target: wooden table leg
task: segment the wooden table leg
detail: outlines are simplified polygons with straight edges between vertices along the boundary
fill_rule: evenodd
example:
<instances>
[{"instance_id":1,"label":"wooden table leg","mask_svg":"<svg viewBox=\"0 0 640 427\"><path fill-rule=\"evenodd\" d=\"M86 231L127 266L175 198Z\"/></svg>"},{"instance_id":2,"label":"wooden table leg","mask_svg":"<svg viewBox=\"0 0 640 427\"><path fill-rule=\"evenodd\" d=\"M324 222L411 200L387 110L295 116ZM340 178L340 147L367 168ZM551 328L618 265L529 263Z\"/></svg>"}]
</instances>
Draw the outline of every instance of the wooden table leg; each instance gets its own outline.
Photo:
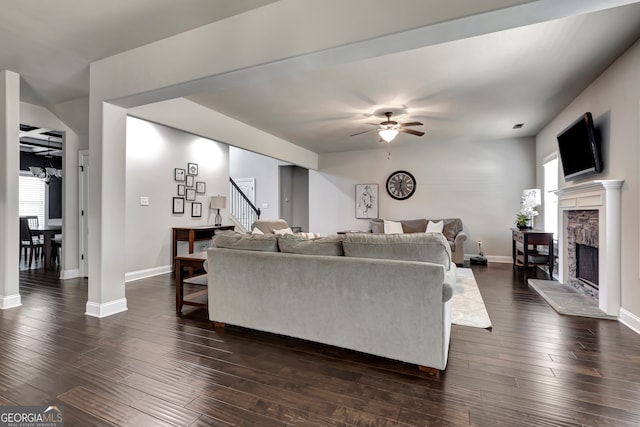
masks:
<instances>
[{"instance_id":1,"label":"wooden table leg","mask_svg":"<svg viewBox=\"0 0 640 427\"><path fill-rule=\"evenodd\" d=\"M44 235L44 269L48 270L49 269L51 268L51 252L52 234L45 232Z\"/></svg>"},{"instance_id":2,"label":"wooden table leg","mask_svg":"<svg viewBox=\"0 0 640 427\"><path fill-rule=\"evenodd\" d=\"M177 255L177 230L173 229L172 234L172 251L171 256L172 268L174 272L175 270L175 266L176 262L175 259Z\"/></svg>"},{"instance_id":3,"label":"wooden table leg","mask_svg":"<svg viewBox=\"0 0 640 427\"><path fill-rule=\"evenodd\" d=\"M175 276L176 298L176 310L177 314L181 315L181 313L183 302L183 270L181 261L178 258L175 262Z\"/></svg>"}]
</instances>

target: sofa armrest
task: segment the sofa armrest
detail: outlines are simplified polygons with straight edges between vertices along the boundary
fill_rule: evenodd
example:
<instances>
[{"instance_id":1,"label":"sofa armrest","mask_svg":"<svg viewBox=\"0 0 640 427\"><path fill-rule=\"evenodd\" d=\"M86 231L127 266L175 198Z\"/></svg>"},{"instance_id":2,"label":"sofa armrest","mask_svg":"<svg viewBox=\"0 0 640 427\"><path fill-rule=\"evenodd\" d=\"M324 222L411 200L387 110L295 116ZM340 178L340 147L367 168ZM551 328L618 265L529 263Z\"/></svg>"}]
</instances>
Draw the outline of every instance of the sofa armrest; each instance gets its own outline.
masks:
<instances>
[{"instance_id":1,"label":"sofa armrest","mask_svg":"<svg viewBox=\"0 0 640 427\"><path fill-rule=\"evenodd\" d=\"M464 243L467 239L467 234L463 232L459 232L456 236L454 241L454 245L453 260L456 265L462 265L464 262Z\"/></svg>"},{"instance_id":2,"label":"sofa armrest","mask_svg":"<svg viewBox=\"0 0 640 427\"><path fill-rule=\"evenodd\" d=\"M452 264L450 270L446 271L443 283L443 296L442 301L446 303L448 301L452 298L454 292L454 288L456 283L456 268L455 264Z\"/></svg>"}]
</instances>

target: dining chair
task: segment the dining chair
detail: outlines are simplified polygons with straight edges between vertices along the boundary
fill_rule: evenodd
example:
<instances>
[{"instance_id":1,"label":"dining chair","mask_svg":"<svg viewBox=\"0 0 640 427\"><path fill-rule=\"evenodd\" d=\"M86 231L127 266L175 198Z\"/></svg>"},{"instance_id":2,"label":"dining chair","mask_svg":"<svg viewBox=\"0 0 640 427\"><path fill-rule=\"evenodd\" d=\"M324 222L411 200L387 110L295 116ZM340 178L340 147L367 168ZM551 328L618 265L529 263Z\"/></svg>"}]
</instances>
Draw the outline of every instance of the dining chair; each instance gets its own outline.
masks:
<instances>
[{"instance_id":1,"label":"dining chair","mask_svg":"<svg viewBox=\"0 0 640 427\"><path fill-rule=\"evenodd\" d=\"M29 259L28 264L30 268L33 261L34 254L38 257L44 246L42 242L37 239L34 240L34 237L31 232L27 218L20 217L20 262L23 254L26 262L27 256L27 250L29 250Z\"/></svg>"},{"instance_id":2,"label":"dining chair","mask_svg":"<svg viewBox=\"0 0 640 427\"><path fill-rule=\"evenodd\" d=\"M27 220L30 230L32 230L32 239L38 248L38 250L36 254L36 258L40 257L44 258L44 251L40 251L39 246L44 244L44 236L37 234L33 233L33 230L39 228L39 220L38 216L33 215L21 216L21 218L25 218Z\"/></svg>"},{"instance_id":3,"label":"dining chair","mask_svg":"<svg viewBox=\"0 0 640 427\"><path fill-rule=\"evenodd\" d=\"M57 233L51 241L51 260L52 264L55 263L60 263L60 254L62 246L62 235Z\"/></svg>"}]
</instances>

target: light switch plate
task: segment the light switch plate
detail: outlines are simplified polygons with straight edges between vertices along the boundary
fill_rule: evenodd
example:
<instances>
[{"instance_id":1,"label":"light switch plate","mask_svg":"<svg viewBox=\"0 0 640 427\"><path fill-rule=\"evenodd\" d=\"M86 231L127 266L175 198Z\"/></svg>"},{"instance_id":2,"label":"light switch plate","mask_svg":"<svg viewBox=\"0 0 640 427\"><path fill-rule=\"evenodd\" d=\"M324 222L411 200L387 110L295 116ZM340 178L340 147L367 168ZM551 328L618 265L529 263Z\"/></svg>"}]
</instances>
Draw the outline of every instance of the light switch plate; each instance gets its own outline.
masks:
<instances>
[{"instance_id":1,"label":"light switch plate","mask_svg":"<svg viewBox=\"0 0 640 427\"><path fill-rule=\"evenodd\" d=\"M143 196L141 196L140 199L140 206L149 206L149 197Z\"/></svg>"}]
</instances>

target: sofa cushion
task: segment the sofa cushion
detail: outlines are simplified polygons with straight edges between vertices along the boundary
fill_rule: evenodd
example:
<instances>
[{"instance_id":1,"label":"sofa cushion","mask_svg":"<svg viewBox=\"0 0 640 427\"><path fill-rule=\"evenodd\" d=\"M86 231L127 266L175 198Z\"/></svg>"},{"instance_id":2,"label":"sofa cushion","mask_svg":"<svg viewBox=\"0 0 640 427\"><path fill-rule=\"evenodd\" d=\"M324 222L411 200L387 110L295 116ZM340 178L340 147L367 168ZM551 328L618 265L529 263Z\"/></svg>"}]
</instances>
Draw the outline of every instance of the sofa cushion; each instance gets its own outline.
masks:
<instances>
[{"instance_id":1,"label":"sofa cushion","mask_svg":"<svg viewBox=\"0 0 640 427\"><path fill-rule=\"evenodd\" d=\"M416 233L425 232L427 227L427 219L415 219L413 220L405 220L401 221L404 233Z\"/></svg>"},{"instance_id":2,"label":"sofa cushion","mask_svg":"<svg viewBox=\"0 0 640 427\"><path fill-rule=\"evenodd\" d=\"M428 232L438 232L442 233L443 232L444 224L442 220L437 222L432 221L428 221L427 227L426 230Z\"/></svg>"},{"instance_id":3,"label":"sofa cushion","mask_svg":"<svg viewBox=\"0 0 640 427\"><path fill-rule=\"evenodd\" d=\"M281 229L274 229L273 232L274 234L279 235L292 235L293 233L292 229L288 227Z\"/></svg>"},{"instance_id":4,"label":"sofa cushion","mask_svg":"<svg viewBox=\"0 0 640 427\"><path fill-rule=\"evenodd\" d=\"M402 227L403 233L408 233L425 232L427 225L427 219L415 219L413 220L407 220L395 221L401 223ZM385 229L384 226L385 220L381 219L371 219L370 222L370 228L373 234L380 233L385 233Z\"/></svg>"},{"instance_id":5,"label":"sofa cushion","mask_svg":"<svg viewBox=\"0 0 640 427\"><path fill-rule=\"evenodd\" d=\"M444 224L442 233L443 233L447 240L451 241L455 240L455 238L458 234L458 233L463 231L463 226L462 222L460 218L448 218L446 219L430 219L429 221L437 222L438 221L443 221Z\"/></svg>"},{"instance_id":6,"label":"sofa cushion","mask_svg":"<svg viewBox=\"0 0 640 427\"><path fill-rule=\"evenodd\" d=\"M343 245L345 256L352 257L387 259L427 262L441 264L449 271L452 260L450 245L441 233L425 233L395 234L391 235L383 234L353 233L347 233L344 238Z\"/></svg>"},{"instance_id":7,"label":"sofa cushion","mask_svg":"<svg viewBox=\"0 0 640 427\"><path fill-rule=\"evenodd\" d=\"M384 220L384 234L400 234L404 233L402 225L400 222L392 221L388 220Z\"/></svg>"},{"instance_id":8,"label":"sofa cushion","mask_svg":"<svg viewBox=\"0 0 640 427\"><path fill-rule=\"evenodd\" d=\"M215 234L212 239L214 247L223 248L249 250L255 251L278 252L278 245L277 236L274 234L250 234L231 231L223 231L225 232Z\"/></svg>"},{"instance_id":9,"label":"sofa cushion","mask_svg":"<svg viewBox=\"0 0 640 427\"><path fill-rule=\"evenodd\" d=\"M315 255L340 256L344 256L343 245L343 235L332 235L309 239L296 235L282 235L278 237L278 245L281 252L298 254Z\"/></svg>"},{"instance_id":10,"label":"sofa cushion","mask_svg":"<svg viewBox=\"0 0 640 427\"><path fill-rule=\"evenodd\" d=\"M282 229L289 228L288 223L283 219L276 219L274 220L258 220L253 223L250 228L252 231L255 227L259 229L265 234L273 234L274 230L278 230Z\"/></svg>"},{"instance_id":11,"label":"sofa cushion","mask_svg":"<svg viewBox=\"0 0 640 427\"><path fill-rule=\"evenodd\" d=\"M384 233L384 220L382 219L373 219L371 220L370 221L370 226L371 232L376 234L380 234Z\"/></svg>"}]
</instances>

